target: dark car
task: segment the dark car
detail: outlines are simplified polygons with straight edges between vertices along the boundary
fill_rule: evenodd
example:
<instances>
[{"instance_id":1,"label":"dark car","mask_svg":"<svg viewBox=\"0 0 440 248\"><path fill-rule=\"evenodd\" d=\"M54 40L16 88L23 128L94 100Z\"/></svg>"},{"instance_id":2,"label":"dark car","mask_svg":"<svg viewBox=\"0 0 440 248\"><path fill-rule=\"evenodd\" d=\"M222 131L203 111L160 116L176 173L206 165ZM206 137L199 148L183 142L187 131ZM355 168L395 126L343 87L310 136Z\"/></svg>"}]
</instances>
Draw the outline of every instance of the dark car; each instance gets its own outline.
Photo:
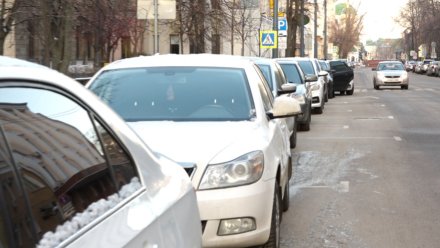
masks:
<instances>
[{"instance_id":1,"label":"dark car","mask_svg":"<svg viewBox=\"0 0 440 248\"><path fill-rule=\"evenodd\" d=\"M353 70L346 62L338 60L329 61L331 70L333 70L333 92L337 91L341 94L347 93L346 94L351 96L354 92L354 84L353 80L354 78L354 74Z\"/></svg>"}]
</instances>

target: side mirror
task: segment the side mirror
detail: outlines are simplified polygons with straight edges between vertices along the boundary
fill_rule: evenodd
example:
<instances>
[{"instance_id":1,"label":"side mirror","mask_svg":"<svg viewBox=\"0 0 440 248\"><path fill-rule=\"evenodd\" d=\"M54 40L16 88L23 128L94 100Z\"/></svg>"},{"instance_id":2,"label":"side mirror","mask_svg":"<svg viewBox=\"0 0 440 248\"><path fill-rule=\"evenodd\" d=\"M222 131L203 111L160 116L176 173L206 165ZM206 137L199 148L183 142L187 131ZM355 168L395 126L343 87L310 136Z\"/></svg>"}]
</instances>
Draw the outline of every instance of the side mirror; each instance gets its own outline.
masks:
<instances>
[{"instance_id":1,"label":"side mirror","mask_svg":"<svg viewBox=\"0 0 440 248\"><path fill-rule=\"evenodd\" d=\"M311 82L319 80L317 79L319 78L315 75L307 74L305 77L305 81L307 82Z\"/></svg>"},{"instance_id":2,"label":"side mirror","mask_svg":"<svg viewBox=\"0 0 440 248\"><path fill-rule=\"evenodd\" d=\"M319 77L323 77L328 76L328 72L326 71L320 71L318 74Z\"/></svg>"},{"instance_id":3,"label":"side mirror","mask_svg":"<svg viewBox=\"0 0 440 248\"><path fill-rule=\"evenodd\" d=\"M285 95L281 95L281 96L275 98L273 106L273 109L267 113L267 114L270 119L281 118L296 116L302 113L299 101L291 97Z\"/></svg>"},{"instance_id":4,"label":"side mirror","mask_svg":"<svg viewBox=\"0 0 440 248\"><path fill-rule=\"evenodd\" d=\"M278 95L287 94L296 92L296 85L289 83L281 85L281 90L278 90Z\"/></svg>"},{"instance_id":5,"label":"side mirror","mask_svg":"<svg viewBox=\"0 0 440 248\"><path fill-rule=\"evenodd\" d=\"M377 69L376 68L372 68L372 71L376 71Z\"/></svg>"}]
</instances>

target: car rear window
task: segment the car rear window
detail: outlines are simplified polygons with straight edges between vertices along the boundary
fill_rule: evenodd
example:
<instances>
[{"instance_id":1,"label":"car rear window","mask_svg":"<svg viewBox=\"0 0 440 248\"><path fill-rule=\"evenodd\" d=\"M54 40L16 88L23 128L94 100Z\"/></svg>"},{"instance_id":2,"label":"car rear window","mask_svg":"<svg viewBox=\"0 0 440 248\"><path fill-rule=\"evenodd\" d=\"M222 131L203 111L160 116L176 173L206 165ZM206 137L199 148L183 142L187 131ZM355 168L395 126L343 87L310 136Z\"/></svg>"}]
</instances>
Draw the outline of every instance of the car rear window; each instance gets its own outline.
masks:
<instances>
[{"instance_id":1,"label":"car rear window","mask_svg":"<svg viewBox=\"0 0 440 248\"><path fill-rule=\"evenodd\" d=\"M303 71L305 75L306 74L316 75L315 70L311 61L298 61L298 63Z\"/></svg>"},{"instance_id":2,"label":"car rear window","mask_svg":"<svg viewBox=\"0 0 440 248\"><path fill-rule=\"evenodd\" d=\"M246 75L244 69L228 68L200 67L151 67L147 68L137 68L114 70L104 72L90 85L90 89L106 102L127 121L160 120L183 121L203 121L248 120L254 115L253 107Z\"/></svg>"},{"instance_id":3,"label":"car rear window","mask_svg":"<svg viewBox=\"0 0 440 248\"><path fill-rule=\"evenodd\" d=\"M289 83L302 84L304 83L300 74L299 69L296 65L292 64L280 64L280 65L286 76Z\"/></svg>"}]
</instances>

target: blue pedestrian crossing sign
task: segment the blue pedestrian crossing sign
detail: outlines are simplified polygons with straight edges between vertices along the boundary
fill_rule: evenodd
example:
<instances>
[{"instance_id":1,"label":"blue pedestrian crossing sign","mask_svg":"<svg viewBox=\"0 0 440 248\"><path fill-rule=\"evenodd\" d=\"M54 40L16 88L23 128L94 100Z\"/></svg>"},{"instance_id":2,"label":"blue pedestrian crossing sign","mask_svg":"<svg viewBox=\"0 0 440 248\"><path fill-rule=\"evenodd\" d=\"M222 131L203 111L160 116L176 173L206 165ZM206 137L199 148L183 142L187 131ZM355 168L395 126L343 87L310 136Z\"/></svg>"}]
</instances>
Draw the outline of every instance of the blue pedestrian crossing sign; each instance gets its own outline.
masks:
<instances>
[{"instance_id":1,"label":"blue pedestrian crossing sign","mask_svg":"<svg viewBox=\"0 0 440 248\"><path fill-rule=\"evenodd\" d=\"M260 47L263 48L277 48L278 44L278 32L273 30L268 30L270 31L260 31Z\"/></svg>"}]
</instances>

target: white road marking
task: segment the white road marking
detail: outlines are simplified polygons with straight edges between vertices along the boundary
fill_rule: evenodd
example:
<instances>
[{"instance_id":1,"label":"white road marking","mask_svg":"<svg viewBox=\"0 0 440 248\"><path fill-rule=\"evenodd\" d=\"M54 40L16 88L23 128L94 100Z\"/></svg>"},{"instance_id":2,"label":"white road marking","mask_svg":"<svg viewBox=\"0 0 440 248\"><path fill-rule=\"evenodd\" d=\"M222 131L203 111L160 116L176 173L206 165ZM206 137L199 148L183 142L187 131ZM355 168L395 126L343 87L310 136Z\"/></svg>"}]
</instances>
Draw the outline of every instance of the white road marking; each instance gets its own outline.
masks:
<instances>
[{"instance_id":1,"label":"white road marking","mask_svg":"<svg viewBox=\"0 0 440 248\"><path fill-rule=\"evenodd\" d=\"M344 125L343 128L345 129L349 129L349 126L348 125Z\"/></svg>"},{"instance_id":2,"label":"white road marking","mask_svg":"<svg viewBox=\"0 0 440 248\"><path fill-rule=\"evenodd\" d=\"M388 116L388 119L394 119L394 117L392 116Z\"/></svg>"},{"instance_id":3,"label":"white road marking","mask_svg":"<svg viewBox=\"0 0 440 248\"><path fill-rule=\"evenodd\" d=\"M338 190L339 192L348 193L349 191L349 181L342 181L339 183Z\"/></svg>"},{"instance_id":4,"label":"white road marking","mask_svg":"<svg viewBox=\"0 0 440 248\"><path fill-rule=\"evenodd\" d=\"M348 110L346 111L348 112L352 112L354 111L350 109Z\"/></svg>"},{"instance_id":5,"label":"white road marking","mask_svg":"<svg viewBox=\"0 0 440 248\"><path fill-rule=\"evenodd\" d=\"M397 136L392 137L397 141L400 141L398 142L402 141L402 138Z\"/></svg>"}]
</instances>

